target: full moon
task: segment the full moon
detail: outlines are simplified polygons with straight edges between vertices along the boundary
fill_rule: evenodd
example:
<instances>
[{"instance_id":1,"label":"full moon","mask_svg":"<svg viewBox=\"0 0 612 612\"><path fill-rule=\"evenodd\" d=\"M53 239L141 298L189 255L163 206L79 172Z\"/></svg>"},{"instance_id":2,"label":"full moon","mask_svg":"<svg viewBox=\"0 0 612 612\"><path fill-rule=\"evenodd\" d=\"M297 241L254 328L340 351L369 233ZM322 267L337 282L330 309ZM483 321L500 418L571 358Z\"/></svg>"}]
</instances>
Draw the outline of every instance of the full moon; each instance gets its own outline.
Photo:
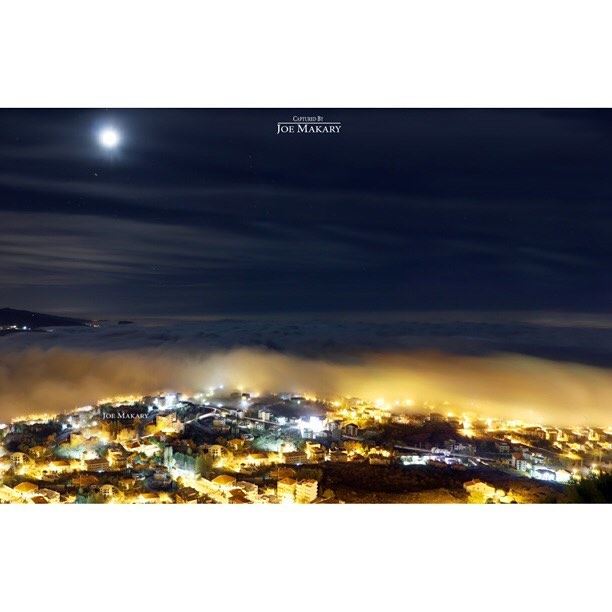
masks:
<instances>
[{"instance_id":1,"label":"full moon","mask_svg":"<svg viewBox=\"0 0 612 612\"><path fill-rule=\"evenodd\" d=\"M120 140L120 134L115 128L109 127L101 130L99 134L99 141L102 146L110 149L115 148L119 144Z\"/></svg>"}]
</instances>

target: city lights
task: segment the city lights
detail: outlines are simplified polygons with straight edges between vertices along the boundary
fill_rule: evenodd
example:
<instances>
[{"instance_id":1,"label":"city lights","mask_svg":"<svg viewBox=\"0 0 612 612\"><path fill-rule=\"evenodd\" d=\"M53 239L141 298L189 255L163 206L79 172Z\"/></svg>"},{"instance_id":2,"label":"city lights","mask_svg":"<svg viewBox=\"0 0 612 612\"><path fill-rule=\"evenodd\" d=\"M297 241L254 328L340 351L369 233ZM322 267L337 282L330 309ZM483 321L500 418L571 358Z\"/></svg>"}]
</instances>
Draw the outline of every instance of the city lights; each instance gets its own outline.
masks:
<instances>
[{"instance_id":1,"label":"city lights","mask_svg":"<svg viewBox=\"0 0 612 612\"><path fill-rule=\"evenodd\" d=\"M533 502L556 494L563 502L563 490L545 487L570 487L581 480L610 472L611 434L600 427L566 428L479 415L473 405L466 411L447 402L423 402L401 399L367 401L354 397L329 399L308 395L251 392L245 384L235 391L216 384L193 395L168 390L151 396L132 395L116 396L57 415L44 414L18 418L0 428L0 441L27 433L32 446L16 451L0 447L0 501L11 503L335 503L348 494L344 489L321 491L319 479L329 472L338 480L349 465L360 474L364 487L375 486L382 469L397 479L412 478L412 469L430 470L429 479L443 477L457 483L450 499L435 488L422 491L419 499L503 504ZM501 473L513 486L499 488L486 480L486 473L495 481ZM466 479L471 470L478 470L478 478Z\"/></svg>"}]
</instances>

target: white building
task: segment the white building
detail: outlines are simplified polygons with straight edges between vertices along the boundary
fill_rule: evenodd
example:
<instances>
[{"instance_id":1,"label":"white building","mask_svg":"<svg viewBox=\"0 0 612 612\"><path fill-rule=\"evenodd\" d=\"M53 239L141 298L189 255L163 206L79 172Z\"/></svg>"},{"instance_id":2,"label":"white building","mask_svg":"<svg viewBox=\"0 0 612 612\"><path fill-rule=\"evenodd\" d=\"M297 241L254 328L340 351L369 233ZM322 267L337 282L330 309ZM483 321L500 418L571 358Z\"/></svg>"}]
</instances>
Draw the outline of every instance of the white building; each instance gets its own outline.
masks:
<instances>
[{"instance_id":1,"label":"white building","mask_svg":"<svg viewBox=\"0 0 612 612\"><path fill-rule=\"evenodd\" d=\"M18 470L22 468L31 464L33 460L26 453L20 452L13 452L10 457L11 463L14 468Z\"/></svg>"},{"instance_id":2,"label":"white building","mask_svg":"<svg viewBox=\"0 0 612 612\"><path fill-rule=\"evenodd\" d=\"M556 474L553 470L542 467L534 467L532 474L533 477L541 480L552 481L556 481Z\"/></svg>"},{"instance_id":3,"label":"white building","mask_svg":"<svg viewBox=\"0 0 612 612\"><path fill-rule=\"evenodd\" d=\"M464 489L469 493L471 497L484 501L495 496L496 491L494 487L480 480L476 479L464 483Z\"/></svg>"},{"instance_id":4,"label":"white building","mask_svg":"<svg viewBox=\"0 0 612 612\"><path fill-rule=\"evenodd\" d=\"M107 499L111 499L119 495L119 490L111 484L105 484L100 487L100 493L103 498Z\"/></svg>"},{"instance_id":5,"label":"white building","mask_svg":"<svg viewBox=\"0 0 612 612\"><path fill-rule=\"evenodd\" d=\"M184 429L183 423L178 420L176 413L173 412L167 415L156 415L156 426L157 430L163 433L170 434L180 434Z\"/></svg>"},{"instance_id":6,"label":"white building","mask_svg":"<svg viewBox=\"0 0 612 612\"><path fill-rule=\"evenodd\" d=\"M50 489L44 488L37 491L37 495L42 496L50 503L60 503L60 499L61 497L59 492Z\"/></svg>"},{"instance_id":7,"label":"white building","mask_svg":"<svg viewBox=\"0 0 612 612\"><path fill-rule=\"evenodd\" d=\"M277 497L281 499L282 502L291 502L295 501L296 489L296 480L289 478L283 478L277 482Z\"/></svg>"},{"instance_id":8,"label":"white building","mask_svg":"<svg viewBox=\"0 0 612 612\"><path fill-rule=\"evenodd\" d=\"M571 473L568 471L564 469L560 469L556 471L556 481L562 483L568 483L571 478Z\"/></svg>"},{"instance_id":9,"label":"white building","mask_svg":"<svg viewBox=\"0 0 612 612\"><path fill-rule=\"evenodd\" d=\"M310 503L317 499L318 491L318 483L316 480L308 479L297 481L295 488L295 502L305 504Z\"/></svg>"},{"instance_id":10,"label":"white building","mask_svg":"<svg viewBox=\"0 0 612 612\"><path fill-rule=\"evenodd\" d=\"M212 483L219 491L226 492L235 487L236 483L236 478L229 475L220 475L212 480Z\"/></svg>"},{"instance_id":11,"label":"white building","mask_svg":"<svg viewBox=\"0 0 612 612\"><path fill-rule=\"evenodd\" d=\"M38 494L38 486L35 484L30 482L24 481L14 487L14 491L18 494L24 499L29 499Z\"/></svg>"}]
</instances>

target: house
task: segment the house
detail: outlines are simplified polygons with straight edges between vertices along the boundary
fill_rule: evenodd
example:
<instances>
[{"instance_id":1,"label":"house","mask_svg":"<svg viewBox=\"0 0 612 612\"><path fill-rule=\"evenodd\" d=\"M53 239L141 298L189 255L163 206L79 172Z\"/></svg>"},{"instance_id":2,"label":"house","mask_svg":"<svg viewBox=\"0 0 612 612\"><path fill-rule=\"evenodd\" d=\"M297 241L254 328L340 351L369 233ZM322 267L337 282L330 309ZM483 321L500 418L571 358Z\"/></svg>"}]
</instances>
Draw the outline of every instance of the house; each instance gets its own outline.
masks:
<instances>
[{"instance_id":1,"label":"house","mask_svg":"<svg viewBox=\"0 0 612 612\"><path fill-rule=\"evenodd\" d=\"M136 454L141 453L149 457L150 457L157 453L159 449L157 445L151 442L147 442L146 440L133 440L131 441L122 443L124 448L128 453L132 454Z\"/></svg>"},{"instance_id":2,"label":"house","mask_svg":"<svg viewBox=\"0 0 612 612\"><path fill-rule=\"evenodd\" d=\"M317 498L318 492L318 482L315 480L309 479L305 479L297 482L295 486L295 502L304 504L313 502Z\"/></svg>"},{"instance_id":3,"label":"house","mask_svg":"<svg viewBox=\"0 0 612 612\"><path fill-rule=\"evenodd\" d=\"M313 450L310 456L310 461L313 463L318 463L322 462L326 460L326 450L323 446L319 448Z\"/></svg>"},{"instance_id":4,"label":"house","mask_svg":"<svg viewBox=\"0 0 612 612\"><path fill-rule=\"evenodd\" d=\"M342 430L341 426L342 422L341 420L334 420L330 422L329 421L327 427L329 432L332 439L337 440L341 440Z\"/></svg>"},{"instance_id":5,"label":"house","mask_svg":"<svg viewBox=\"0 0 612 612\"><path fill-rule=\"evenodd\" d=\"M85 460L85 467L86 471L95 472L103 472L109 470L110 466L107 460L102 458L95 459Z\"/></svg>"},{"instance_id":6,"label":"house","mask_svg":"<svg viewBox=\"0 0 612 612\"><path fill-rule=\"evenodd\" d=\"M329 455L329 461L334 462L348 462L348 455L346 451L342 450L330 450Z\"/></svg>"},{"instance_id":7,"label":"house","mask_svg":"<svg viewBox=\"0 0 612 612\"><path fill-rule=\"evenodd\" d=\"M82 474L77 476L72 480L72 484L77 487L81 487L85 488L93 485L97 483L99 479L95 476L86 474Z\"/></svg>"},{"instance_id":8,"label":"house","mask_svg":"<svg viewBox=\"0 0 612 612\"><path fill-rule=\"evenodd\" d=\"M229 495L228 500L230 504L239 504L252 503L251 501L243 490L236 488L230 491Z\"/></svg>"},{"instance_id":9,"label":"house","mask_svg":"<svg viewBox=\"0 0 612 612\"><path fill-rule=\"evenodd\" d=\"M21 452L15 452L11 454L10 458L12 466L17 470L23 467L32 463L32 458L25 453Z\"/></svg>"},{"instance_id":10,"label":"house","mask_svg":"<svg viewBox=\"0 0 612 612\"><path fill-rule=\"evenodd\" d=\"M307 457L305 452L299 451L292 452L288 452L283 455L285 464L294 465L299 465L307 462Z\"/></svg>"},{"instance_id":11,"label":"house","mask_svg":"<svg viewBox=\"0 0 612 612\"><path fill-rule=\"evenodd\" d=\"M235 487L236 482L236 478L229 475L219 475L212 480L212 483L218 490L226 492Z\"/></svg>"},{"instance_id":12,"label":"house","mask_svg":"<svg viewBox=\"0 0 612 612\"><path fill-rule=\"evenodd\" d=\"M572 476L570 472L564 469L560 469L556 471L556 481L562 483L568 483Z\"/></svg>"},{"instance_id":13,"label":"house","mask_svg":"<svg viewBox=\"0 0 612 612\"><path fill-rule=\"evenodd\" d=\"M113 469L118 470L125 469L127 465L127 459L129 455L122 447L118 445L117 447L111 448L107 451L106 458L109 464Z\"/></svg>"},{"instance_id":14,"label":"house","mask_svg":"<svg viewBox=\"0 0 612 612\"><path fill-rule=\"evenodd\" d=\"M184 424L177 419L177 415L174 412L167 415L157 415L156 417L155 424L157 431L167 434L181 434L184 428Z\"/></svg>"},{"instance_id":15,"label":"house","mask_svg":"<svg viewBox=\"0 0 612 612\"><path fill-rule=\"evenodd\" d=\"M37 459L41 459L46 453L47 452L45 447L37 445L29 449L29 453L35 458Z\"/></svg>"},{"instance_id":16,"label":"house","mask_svg":"<svg viewBox=\"0 0 612 612\"><path fill-rule=\"evenodd\" d=\"M308 442L306 445L306 452L308 459L310 463L319 463L325 460L326 454L326 450L321 444Z\"/></svg>"},{"instance_id":17,"label":"house","mask_svg":"<svg viewBox=\"0 0 612 612\"><path fill-rule=\"evenodd\" d=\"M256 452L254 453L250 453L245 456L243 462L246 465L258 466L262 465L266 465L268 462L268 457L267 453Z\"/></svg>"},{"instance_id":18,"label":"house","mask_svg":"<svg viewBox=\"0 0 612 612\"><path fill-rule=\"evenodd\" d=\"M530 471L532 467L532 462L528 461L525 455L522 452L512 453L511 460L511 464L513 468L517 470L522 472L526 472Z\"/></svg>"},{"instance_id":19,"label":"house","mask_svg":"<svg viewBox=\"0 0 612 612\"><path fill-rule=\"evenodd\" d=\"M99 491L101 496L106 499L111 499L119 495L119 491L116 487L111 484L105 484L101 486Z\"/></svg>"},{"instance_id":20,"label":"house","mask_svg":"<svg viewBox=\"0 0 612 612\"><path fill-rule=\"evenodd\" d=\"M291 478L283 478L277 482L277 496L284 502L293 502L295 498L296 488L296 480Z\"/></svg>"},{"instance_id":21,"label":"house","mask_svg":"<svg viewBox=\"0 0 612 612\"><path fill-rule=\"evenodd\" d=\"M217 459L228 453L228 450L224 446L217 444L213 444L213 445L208 446L207 452L211 455L213 459Z\"/></svg>"},{"instance_id":22,"label":"house","mask_svg":"<svg viewBox=\"0 0 612 612\"><path fill-rule=\"evenodd\" d=\"M478 479L475 479L464 483L463 487L475 501L484 501L495 496L496 491L494 487Z\"/></svg>"},{"instance_id":23,"label":"house","mask_svg":"<svg viewBox=\"0 0 612 612\"><path fill-rule=\"evenodd\" d=\"M502 454L506 454L510 453L511 448L509 443L505 442L495 442L496 449L498 453Z\"/></svg>"},{"instance_id":24,"label":"house","mask_svg":"<svg viewBox=\"0 0 612 612\"><path fill-rule=\"evenodd\" d=\"M359 434L359 430L358 426L352 423L349 423L343 427L343 431L344 435L351 437L357 437Z\"/></svg>"},{"instance_id":25,"label":"house","mask_svg":"<svg viewBox=\"0 0 612 612\"><path fill-rule=\"evenodd\" d=\"M256 484L244 481L239 481L235 483L235 488L239 489L245 493L247 497L253 497L257 496L259 487Z\"/></svg>"},{"instance_id":26,"label":"house","mask_svg":"<svg viewBox=\"0 0 612 612\"><path fill-rule=\"evenodd\" d=\"M70 462L64 459L53 459L48 462L48 467L50 471L57 472L65 472L70 470L71 466Z\"/></svg>"},{"instance_id":27,"label":"house","mask_svg":"<svg viewBox=\"0 0 612 612\"><path fill-rule=\"evenodd\" d=\"M197 504L200 495L197 490L191 487L183 487L177 491L176 496L176 503L185 504Z\"/></svg>"},{"instance_id":28,"label":"house","mask_svg":"<svg viewBox=\"0 0 612 612\"><path fill-rule=\"evenodd\" d=\"M535 467L532 473L533 477L541 480L552 481L556 481L556 474L553 470L542 467Z\"/></svg>"},{"instance_id":29,"label":"house","mask_svg":"<svg viewBox=\"0 0 612 612\"><path fill-rule=\"evenodd\" d=\"M238 438L235 438L228 440L227 445L232 451L236 452L242 450L246 443L245 440ZM222 446L218 445L212 445L220 449L225 450ZM209 447L209 452L211 452L212 447ZM218 455L213 455L216 456Z\"/></svg>"},{"instance_id":30,"label":"house","mask_svg":"<svg viewBox=\"0 0 612 612\"><path fill-rule=\"evenodd\" d=\"M532 468L532 464L526 460L525 459L521 459L516 461L516 468L518 471L525 472L529 472Z\"/></svg>"},{"instance_id":31,"label":"house","mask_svg":"<svg viewBox=\"0 0 612 612\"><path fill-rule=\"evenodd\" d=\"M24 501L23 497L14 490L6 485L2 484L0 487L0 503L23 503Z\"/></svg>"},{"instance_id":32,"label":"house","mask_svg":"<svg viewBox=\"0 0 612 612\"><path fill-rule=\"evenodd\" d=\"M45 498L47 502L52 503L60 503L61 494L58 492L50 489L44 488L37 491L37 495Z\"/></svg>"},{"instance_id":33,"label":"house","mask_svg":"<svg viewBox=\"0 0 612 612\"><path fill-rule=\"evenodd\" d=\"M137 481L133 478L123 478L118 481L118 483L119 487L123 490L128 490L132 489L135 485Z\"/></svg>"},{"instance_id":34,"label":"house","mask_svg":"<svg viewBox=\"0 0 612 612\"><path fill-rule=\"evenodd\" d=\"M20 495L24 499L29 499L34 496L37 492L39 487L35 484L30 482L24 481L14 487L14 491Z\"/></svg>"}]
</instances>

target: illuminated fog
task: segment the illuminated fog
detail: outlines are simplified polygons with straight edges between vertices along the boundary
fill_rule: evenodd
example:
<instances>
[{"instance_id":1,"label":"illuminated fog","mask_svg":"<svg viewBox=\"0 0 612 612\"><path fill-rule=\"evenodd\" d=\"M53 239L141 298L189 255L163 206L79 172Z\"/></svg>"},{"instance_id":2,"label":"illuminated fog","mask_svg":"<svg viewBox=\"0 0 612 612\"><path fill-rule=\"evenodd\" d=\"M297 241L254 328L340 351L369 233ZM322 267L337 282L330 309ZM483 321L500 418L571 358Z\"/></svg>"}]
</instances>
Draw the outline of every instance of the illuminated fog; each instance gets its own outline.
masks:
<instances>
[{"instance_id":1,"label":"illuminated fog","mask_svg":"<svg viewBox=\"0 0 612 612\"><path fill-rule=\"evenodd\" d=\"M507 354L483 357L458 356L435 352L369 353L349 363L338 360L319 360L254 349L241 349L199 353L156 349L108 351L90 351L54 347L50 349L30 348L0 354L0 417L5 420L21 414L65 411L114 394L149 393L166 390L196 391L212 385L241 386L256 391L297 391L333 398L344 395L375 399L449 402L449 409L470 410L484 415L518 418L528 421L562 425L586 424L608 426L612 421L612 370L591 366L555 362L538 358Z\"/></svg>"}]
</instances>

